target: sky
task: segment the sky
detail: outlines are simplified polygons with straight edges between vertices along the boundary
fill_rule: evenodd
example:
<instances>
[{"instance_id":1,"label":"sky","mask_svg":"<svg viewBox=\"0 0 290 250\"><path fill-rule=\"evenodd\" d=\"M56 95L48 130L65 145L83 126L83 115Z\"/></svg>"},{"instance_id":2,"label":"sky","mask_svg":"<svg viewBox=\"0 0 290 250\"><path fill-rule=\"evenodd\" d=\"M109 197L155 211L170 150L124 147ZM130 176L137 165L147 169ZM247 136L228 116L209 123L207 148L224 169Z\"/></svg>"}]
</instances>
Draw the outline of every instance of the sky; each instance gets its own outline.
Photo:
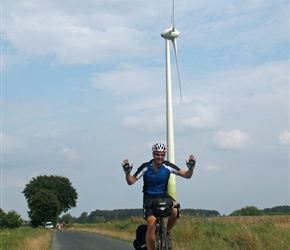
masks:
<instances>
[{"instance_id":1,"label":"sky","mask_svg":"<svg viewBox=\"0 0 290 250\"><path fill-rule=\"evenodd\" d=\"M152 159L151 147L156 141L166 142L166 91L165 68L165 41L159 34L172 25L172 2L168 0L43 0L9 1L1 0L1 208L6 212L14 209L24 219L28 219L28 206L22 191L32 178L42 175L57 175L69 178L78 193L77 207L67 211L74 217L100 209L142 208L142 178L132 186L127 185L121 163L126 157L133 165L133 174L142 163ZM244 0L228 1L176 0L174 13L175 26L180 32L177 43L182 95L181 101L174 53L171 47L171 58L175 164L186 171L185 160L193 153L197 159L196 167L190 180L177 177L177 199L183 208L216 210L223 216L246 206L254 206L261 209L289 204L289 6L289 0Z\"/></svg>"}]
</instances>

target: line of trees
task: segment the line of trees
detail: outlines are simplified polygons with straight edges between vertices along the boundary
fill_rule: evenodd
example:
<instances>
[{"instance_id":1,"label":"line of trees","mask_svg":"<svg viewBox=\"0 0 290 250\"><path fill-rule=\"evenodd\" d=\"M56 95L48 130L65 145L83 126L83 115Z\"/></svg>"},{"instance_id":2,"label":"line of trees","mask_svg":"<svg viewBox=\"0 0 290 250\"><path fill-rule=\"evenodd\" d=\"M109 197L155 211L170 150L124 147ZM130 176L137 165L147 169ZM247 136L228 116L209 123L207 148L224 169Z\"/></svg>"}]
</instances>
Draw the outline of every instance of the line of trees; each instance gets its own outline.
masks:
<instances>
[{"instance_id":1,"label":"line of trees","mask_svg":"<svg viewBox=\"0 0 290 250\"><path fill-rule=\"evenodd\" d=\"M119 209L115 210L96 210L88 214L87 212L83 212L79 218L75 218L72 220L76 223L95 223L121 219L127 219L133 217L142 217L143 213L142 209ZM249 216L272 215L290 215L290 206L277 206L272 208L268 208L261 210L254 206L246 206L246 207L236 210L229 215L232 216ZM219 212L215 210L193 209L181 209L181 215L199 216L208 217L212 217L221 216Z\"/></svg>"},{"instance_id":2,"label":"line of trees","mask_svg":"<svg viewBox=\"0 0 290 250\"><path fill-rule=\"evenodd\" d=\"M232 216L252 216L271 215L286 215L284 214L290 215L290 206L277 206L272 208L268 208L261 210L254 206L246 206L246 207L236 210L229 215Z\"/></svg>"},{"instance_id":3,"label":"line of trees","mask_svg":"<svg viewBox=\"0 0 290 250\"><path fill-rule=\"evenodd\" d=\"M113 220L128 219L132 217L143 217L143 209L117 209L115 210L95 210L89 214L86 212L81 213L80 217L77 218L73 217L69 214L65 214L62 218L59 218L59 221L65 221L67 224L72 223L98 223L105 222ZM277 206L272 208L268 208L261 210L254 206L248 206L234 211L228 216L249 216L272 215L290 215L290 206ZM181 215L197 216L208 217L214 217L221 216L219 212L215 210L193 209L181 209Z\"/></svg>"},{"instance_id":4,"label":"line of trees","mask_svg":"<svg viewBox=\"0 0 290 250\"><path fill-rule=\"evenodd\" d=\"M98 223L116 220L128 219L132 217L142 217L143 215L143 210L141 209L117 209L115 210L96 210L92 212L89 214L86 212L81 213L80 217L76 218L71 216L70 214L66 214L59 218L59 221L63 221L67 223L67 224L74 223ZM200 216L209 217L220 216L219 212L218 212L214 210L192 209L182 209L181 211L181 215Z\"/></svg>"},{"instance_id":5,"label":"line of trees","mask_svg":"<svg viewBox=\"0 0 290 250\"><path fill-rule=\"evenodd\" d=\"M143 215L143 210L141 209L117 209L115 210L96 210L92 212L89 215L87 212L83 212L79 218L75 218L74 221L76 223L96 223L109 221L114 220L127 219L133 217L142 217ZM214 210L192 209L181 209L181 215L200 216L209 217L220 216L219 212L218 212Z\"/></svg>"}]
</instances>

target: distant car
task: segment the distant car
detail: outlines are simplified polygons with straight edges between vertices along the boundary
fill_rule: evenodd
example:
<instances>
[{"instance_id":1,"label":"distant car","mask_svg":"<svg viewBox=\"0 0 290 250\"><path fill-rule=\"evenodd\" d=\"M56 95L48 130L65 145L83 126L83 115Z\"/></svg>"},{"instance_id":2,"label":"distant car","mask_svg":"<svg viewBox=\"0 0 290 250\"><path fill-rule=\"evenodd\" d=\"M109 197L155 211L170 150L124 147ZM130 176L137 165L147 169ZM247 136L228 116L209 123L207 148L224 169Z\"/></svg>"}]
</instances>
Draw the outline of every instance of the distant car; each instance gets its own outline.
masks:
<instances>
[{"instance_id":1,"label":"distant car","mask_svg":"<svg viewBox=\"0 0 290 250\"><path fill-rule=\"evenodd\" d=\"M45 225L45 229L50 229L54 227L52 223L50 222L46 222Z\"/></svg>"}]
</instances>

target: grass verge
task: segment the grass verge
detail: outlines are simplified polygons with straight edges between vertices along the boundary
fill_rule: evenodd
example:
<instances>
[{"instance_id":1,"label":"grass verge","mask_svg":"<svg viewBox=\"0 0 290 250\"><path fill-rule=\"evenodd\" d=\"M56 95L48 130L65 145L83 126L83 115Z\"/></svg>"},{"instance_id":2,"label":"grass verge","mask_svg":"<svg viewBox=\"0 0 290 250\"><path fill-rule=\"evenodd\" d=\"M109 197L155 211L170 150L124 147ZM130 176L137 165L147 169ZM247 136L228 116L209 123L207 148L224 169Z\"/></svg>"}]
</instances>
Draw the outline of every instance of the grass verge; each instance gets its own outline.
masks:
<instances>
[{"instance_id":1,"label":"grass verge","mask_svg":"<svg viewBox=\"0 0 290 250\"><path fill-rule=\"evenodd\" d=\"M49 249L51 243L53 232L55 230L46 230L42 228L33 228L27 226L14 229L10 229L0 230L0 249L3 250L45 250Z\"/></svg>"}]
</instances>

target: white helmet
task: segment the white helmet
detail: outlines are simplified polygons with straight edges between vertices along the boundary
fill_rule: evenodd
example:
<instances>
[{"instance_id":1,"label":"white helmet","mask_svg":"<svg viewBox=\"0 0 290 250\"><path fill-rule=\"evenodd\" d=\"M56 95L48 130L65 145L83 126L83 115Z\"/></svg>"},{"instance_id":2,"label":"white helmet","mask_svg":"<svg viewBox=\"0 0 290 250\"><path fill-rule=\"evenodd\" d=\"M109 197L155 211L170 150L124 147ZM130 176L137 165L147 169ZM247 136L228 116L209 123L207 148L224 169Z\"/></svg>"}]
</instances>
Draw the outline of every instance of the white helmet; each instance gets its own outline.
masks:
<instances>
[{"instance_id":1,"label":"white helmet","mask_svg":"<svg viewBox=\"0 0 290 250\"><path fill-rule=\"evenodd\" d=\"M155 152L166 152L167 150L167 148L165 144L160 142L157 143L152 146L152 151Z\"/></svg>"}]
</instances>

